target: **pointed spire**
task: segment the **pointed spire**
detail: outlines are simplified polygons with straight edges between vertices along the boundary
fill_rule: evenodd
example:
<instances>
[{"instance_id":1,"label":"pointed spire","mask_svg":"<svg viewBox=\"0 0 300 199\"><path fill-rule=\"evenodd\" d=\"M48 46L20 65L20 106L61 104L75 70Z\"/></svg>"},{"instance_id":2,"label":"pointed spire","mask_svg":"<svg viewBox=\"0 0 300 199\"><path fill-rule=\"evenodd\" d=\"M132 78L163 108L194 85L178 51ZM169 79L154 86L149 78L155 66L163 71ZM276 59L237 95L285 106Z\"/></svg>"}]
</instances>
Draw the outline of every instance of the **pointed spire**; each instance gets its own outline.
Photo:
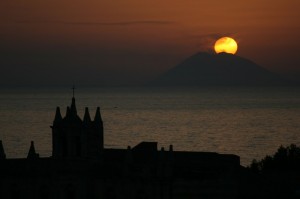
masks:
<instances>
[{"instance_id":1,"label":"pointed spire","mask_svg":"<svg viewBox=\"0 0 300 199\"><path fill-rule=\"evenodd\" d=\"M102 118L100 112L100 107L97 107L96 114L95 115L94 122L97 122L102 123Z\"/></svg>"},{"instance_id":2,"label":"pointed spire","mask_svg":"<svg viewBox=\"0 0 300 199\"><path fill-rule=\"evenodd\" d=\"M56 110L55 118L53 123L56 124L62 120L61 111L60 113L60 109L61 108L57 107Z\"/></svg>"},{"instance_id":3,"label":"pointed spire","mask_svg":"<svg viewBox=\"0 0 300 199\"><path fill-rule=\"evenodd\" d=\"M6 159L6 155L4 151L4 146L3 148L2 140L0 140L0 161L2 159Z\"/></svg>"},{"instance_id":4,"label":"pointed spire","mask_svg":"<svg viewBox=\"0 0 300 199\"><path fill-rule=\"evenodd\" d=\"M70 107L68 105L66 112L66 117L69 117L71 114Z\"/></svg>"},{"instance_id":5,"label":"pointed spire","mask_svg":"<svg viewBox=\"0 0 300 199\"><path fill-rule=\"evenodd\" d=\"M71 116L76 116L77 115L77 111L75 102L75 98L73 96L70 110L70 113L73 115Z\"/></svg>"},{"instance_id":6,"label":"pointed spire","mask_svg":"<svg viewBox=\"0 0 300 199\"><path fill-rule=\"evenodd\" d=\"M92 121L91 120L88 108L87 106L85 109L84 119L83 120L84 123L88 123Z\"/></svg>"},{"instance_id":7,"label":"pointed spire","mask_svg":"<svg viewBox=\"0 0 300 199\"><path fill-rule=\"evenodd\" d=\"M73 84L72 88L73 92L72 94L73 94L72 98L71 109L70 110L72 111L70 112L72 116L76 116L77 115L77 111L75 101L75 87Z\"/></svg>"},{"instance_id":8,"label":"pointed spire","mask_svg":"<svg viewBox=\"0 0 300 199\"><path fill-rule=\"evenodd\" d=\"M32 140L31 143L29 151L27 157L27 159L32 159L39 158L39 154L37 153L36 153L34 145L34 143Z\"/></svg>"}]
</instances>

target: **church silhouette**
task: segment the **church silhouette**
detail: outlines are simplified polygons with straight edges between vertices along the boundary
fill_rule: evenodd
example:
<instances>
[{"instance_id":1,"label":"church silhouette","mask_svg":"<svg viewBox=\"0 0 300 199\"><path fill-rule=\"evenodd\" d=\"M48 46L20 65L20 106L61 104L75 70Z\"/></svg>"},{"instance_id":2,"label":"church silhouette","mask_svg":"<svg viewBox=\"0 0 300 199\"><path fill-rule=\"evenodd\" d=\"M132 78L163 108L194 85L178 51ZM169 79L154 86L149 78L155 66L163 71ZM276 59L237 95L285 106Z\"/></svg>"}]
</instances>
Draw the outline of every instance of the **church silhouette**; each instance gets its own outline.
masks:
<instances>
[{"instance_id":1,"label":"church silhouette","mask_svg":"<svg viewBox=\"0 0 300 199\"><path fill-rule=\"evenodd\" d=\"M237 155L221 154L210 152L196 152L174 151L171 144L166 151L164 148L157 150L157 142L142 142L134 147L125 149L118 149L104 148L104 136L103 123L99 106L92 120L87 107L82 120L78 115L74 95L73 96L71 106L67 108L66 115L62 117L59 106L57 108L52 128L52 156L45 158L39 157L32 141L27 158L7 159L2 143L0 141L0 199L108 199L164 199L197 198L238 198L240 159Z\"/></svg>"}]
</instances>

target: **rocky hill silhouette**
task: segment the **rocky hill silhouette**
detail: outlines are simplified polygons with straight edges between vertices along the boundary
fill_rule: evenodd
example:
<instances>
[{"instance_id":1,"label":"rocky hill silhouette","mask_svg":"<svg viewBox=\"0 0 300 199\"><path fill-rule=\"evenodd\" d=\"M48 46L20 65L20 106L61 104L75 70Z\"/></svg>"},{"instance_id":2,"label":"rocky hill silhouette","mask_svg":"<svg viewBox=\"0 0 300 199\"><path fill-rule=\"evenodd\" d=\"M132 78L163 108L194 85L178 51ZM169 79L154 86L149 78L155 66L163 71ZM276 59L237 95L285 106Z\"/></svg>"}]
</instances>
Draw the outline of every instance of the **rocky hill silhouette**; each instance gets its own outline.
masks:
<instances>
[{"instance_id":1,"label":"rocky hill silhouette","mask_svg":"<svg viewBox=\"0 0 300 199\"><path fill-rule=\"evenodd\" d=\"M225 53L213 54L201 52L194 55L188 58L178 65L163 74L151 83L151 85L160 86L283 86L292 85L292 82L283 78L279 75L269 71L266 69L247 59L234 55Z\"/></svg>"}]
</instances>

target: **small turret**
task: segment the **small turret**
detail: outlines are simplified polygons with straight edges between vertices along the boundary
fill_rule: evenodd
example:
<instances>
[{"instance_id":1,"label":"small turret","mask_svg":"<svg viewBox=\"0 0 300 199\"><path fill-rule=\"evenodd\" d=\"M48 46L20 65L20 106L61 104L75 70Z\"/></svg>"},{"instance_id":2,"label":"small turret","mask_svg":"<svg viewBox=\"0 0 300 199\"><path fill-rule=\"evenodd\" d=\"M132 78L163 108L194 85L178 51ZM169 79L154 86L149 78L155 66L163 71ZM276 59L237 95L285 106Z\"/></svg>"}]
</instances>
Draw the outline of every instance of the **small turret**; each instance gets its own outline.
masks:
<instances>
[{"instance_id":1,"label":"small turret","mask_svg":"<svg viewBox=\"0 0 300 199\"><path fill-rule=\"evenodd\" d=\"M70 107L68 105L66 112L66 116L65 117L67 118L71 116L71 114Z\"/></svg>"},{"instance_id":2,"label":"small turret","mask_svg":"<svg viewBox=\"0 0 300 199\"><path fill-rule=\"evenodd\" d=\"M6 159L6 155L4 151L4 146L3 148L2 140L0 140L0 161L2 159Z\"/></svg>"},{"instance_id":3,"label":"small turret","mask_svg":"<svg viewBox=\"0 0 300 199\"><path fill-rule=\"evenodd\" d=\"M169 151L172 152L173 150L173 145L170 145L169 147Z\"/></svg>"},{"instance_id":4,"label":"small turret","mask_svg":"<svg viewBox=\"0 0 300 199\"><path fill-rule=\"evenodd\" d=\"M85 112L83 122L85 124L87 124L91 122L91 120L88 108L87 106L85 109Z\"/></svg>"},{"instance_id":5,"label":"small turret","mask_svg":"<svg viewBox=\"0 0 300 199\"><path fill-rule=\"evenodd\" d=\"M36 153L34 145L34 143L32 140L31 143L29 151L27 157L27 159L34 159L39 158L39 154L37 153Z\"/></svg>"},{"instance_id":6,"label":"small turret","mask_svg":"<svg viewBox=\"0 0 300 199\"><path fill-rule=\"evenodd\" d=\"M133 156L132 151L130 146L128 146L126 152L125 160L127 164L132 164L133 160Z\"/></svg>"},{"instance_id":7,"label":"small turret","mask_svg":"<svg viewBox=\"0 0 300 199\"><path fill-rule=\"evenodd\" d=\"M131 174L132 167L133 163L133 156L132 151L130 146L127 147L124 163L123 168L123 169L125 177L129 177Z\"/></svg>"},{"instance_id":8,"label":"small turret","mask_svg":"<svg viewBox=\"0 0 300 199\"><path fill-rule=\"evenodd\" d=\"M100 107L97 107L96 114L95 115L94 122L99 123L103 123L102 118L100 112Z\"/></svg>"},{"instance_id":9,"label":"small turret","mask_svg":"<svg viewBox=\"0 0 300 199\"><path fill-rule=\"evenodd\" d=\"M58 107L57 106L56 111L55 118L53 123L54 125L58 123L62 120L61 111L60 113L60 108Z\"/></svg>"},{"instance_id":10,"label":"small turret","mask_svg":"<svg viewBox=\"0 0 300 199\"><path fill-rule=\"evenodd\" d=\"M102 118L100 112L100 107L97 107L97 108L93 124L94 126L94 131L97 138L95 138L98 146L100 146L101 151L104 147L104 143L103 130L103 123ZM98 150L97 154L99 152Z\"/></svg>"}]
</instances>

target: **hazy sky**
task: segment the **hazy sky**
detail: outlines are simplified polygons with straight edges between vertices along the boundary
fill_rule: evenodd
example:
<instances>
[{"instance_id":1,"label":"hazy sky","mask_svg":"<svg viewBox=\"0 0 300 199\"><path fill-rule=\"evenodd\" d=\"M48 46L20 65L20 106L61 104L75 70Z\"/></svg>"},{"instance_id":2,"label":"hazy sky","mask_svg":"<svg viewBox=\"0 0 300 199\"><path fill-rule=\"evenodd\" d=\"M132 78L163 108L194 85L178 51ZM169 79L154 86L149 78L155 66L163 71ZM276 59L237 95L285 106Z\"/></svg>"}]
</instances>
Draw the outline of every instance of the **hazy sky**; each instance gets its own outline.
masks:
<instances>
[{"instance_id":1,"label":"hazy sky","mask_svg":"<svg viewBox=\"0 0 300 199\"><path fill-rule=\"evenodd\" d=\"M300 44L300 0L229 0L225 1L213 0L90 0L0 0L0 64L1 68L0 79L1 85L70 85L74 83L79 85L90 84L102 85L113 84L127 84L141 82L152 78L174 66L187 57L201 51L212 51L212 46L217 38L223 36L231 36L237 40L239 46L238 55L252 60L270 70L283 73L300 74L299 48Z\"/></svg>"}]
</instances>

